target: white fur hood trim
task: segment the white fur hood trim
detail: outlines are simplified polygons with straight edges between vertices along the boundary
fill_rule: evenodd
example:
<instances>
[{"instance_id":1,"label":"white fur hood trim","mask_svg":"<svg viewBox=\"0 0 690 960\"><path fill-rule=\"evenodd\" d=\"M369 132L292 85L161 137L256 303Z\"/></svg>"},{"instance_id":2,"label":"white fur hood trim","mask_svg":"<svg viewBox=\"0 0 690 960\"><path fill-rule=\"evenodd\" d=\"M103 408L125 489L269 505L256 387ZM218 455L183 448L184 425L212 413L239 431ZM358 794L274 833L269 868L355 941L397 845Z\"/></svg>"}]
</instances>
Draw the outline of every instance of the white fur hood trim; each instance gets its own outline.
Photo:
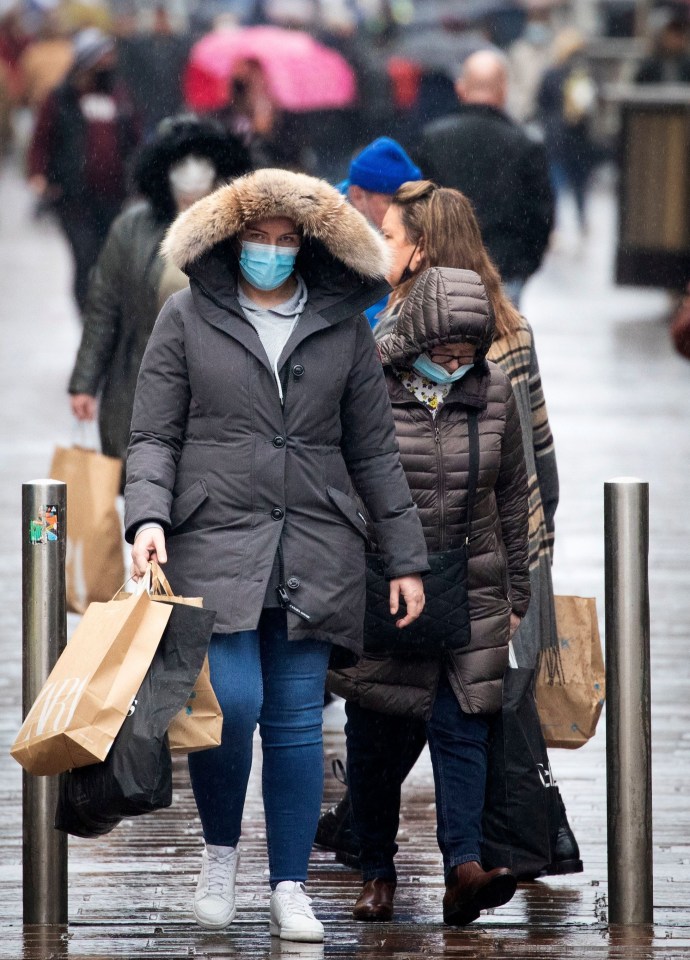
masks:
<instances>
[{"instance_id":1,"label":"white fur hood trim","mask_svg":"<svg viewBox=\"0 0 690 960\"><path fill-rule=\"evenodd\" d=\"M385 277L390 257L383 239L336 189L323 180L306 175L278 169L263 169L237 179L199 201L177 218L169 229L161 247L164 257L183 271L219 243L232 238L249 222L271 217L283 216L293 220L306 238L319 241L333 257L362 277L372 279Z\"/></svg>"}]
</instances>

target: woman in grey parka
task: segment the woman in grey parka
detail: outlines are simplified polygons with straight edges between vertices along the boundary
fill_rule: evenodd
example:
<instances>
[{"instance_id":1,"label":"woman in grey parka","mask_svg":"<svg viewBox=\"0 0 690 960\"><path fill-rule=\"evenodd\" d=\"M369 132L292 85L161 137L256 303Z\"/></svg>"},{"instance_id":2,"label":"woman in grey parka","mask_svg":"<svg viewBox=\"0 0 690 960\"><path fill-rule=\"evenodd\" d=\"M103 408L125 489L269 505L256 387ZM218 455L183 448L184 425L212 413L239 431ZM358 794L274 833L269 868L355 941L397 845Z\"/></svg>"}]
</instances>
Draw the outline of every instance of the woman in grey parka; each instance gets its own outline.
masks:
<instances>
[{"instance_id":1,"label":"woman in grey parka","mask_svg":"<svg viewBox=\"0 0 690 960\"><path fill-rule=\"evenodd\" d=\"M381 238L333 188L314 178L278 170L263 170L237 180L197 203L174 223L164 243L165 256L190 276L190 289L174 294L162 309L144 356L136 392L127 467L125 524L137 577L153 557L164 563L178 593L201 597L218 615L209 653L212 681L225 716L222 746L190 756L190 772L206 843L194 904L195 919L206 927L223 928L235 918L234 889L243 804L251 762L253 732L258 721L263 743L263 787L271 881L270 933L288 940L322 941L324 928L312 913L303 887L322 794L321 711L331 644L360 652L363 626L365 525L353 495L361 495L384 554L394 615L402 598L408 607L398 626L412 622L424 606L420 573L427 569L424 536L401 466L386 386L371 331L362 312L385 293L386 252Z\"/></svg>"}]
</instances>

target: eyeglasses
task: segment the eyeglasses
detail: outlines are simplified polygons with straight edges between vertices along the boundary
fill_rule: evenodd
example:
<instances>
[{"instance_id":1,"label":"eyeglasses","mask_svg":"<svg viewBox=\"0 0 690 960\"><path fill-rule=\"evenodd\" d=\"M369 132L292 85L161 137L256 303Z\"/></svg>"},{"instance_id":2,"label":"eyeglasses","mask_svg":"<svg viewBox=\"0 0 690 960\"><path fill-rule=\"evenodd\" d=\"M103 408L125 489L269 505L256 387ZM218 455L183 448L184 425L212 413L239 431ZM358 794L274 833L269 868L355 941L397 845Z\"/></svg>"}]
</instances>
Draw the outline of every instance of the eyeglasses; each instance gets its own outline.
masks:
<instances>
[{"instance_id":1,"label":"eyeglasses","mask_svg":"<svg viewBox=\"0 0 690 960\"><path fill-rule=\"evenodd\" d=\"M430 356L433 362L442 364L451 362L452 361L456 361L460 364L474 362L475 358L475 354L464 356L459 356L452 354L445 354L435 351L431 351Z\"/></svg>"}]
</instances>

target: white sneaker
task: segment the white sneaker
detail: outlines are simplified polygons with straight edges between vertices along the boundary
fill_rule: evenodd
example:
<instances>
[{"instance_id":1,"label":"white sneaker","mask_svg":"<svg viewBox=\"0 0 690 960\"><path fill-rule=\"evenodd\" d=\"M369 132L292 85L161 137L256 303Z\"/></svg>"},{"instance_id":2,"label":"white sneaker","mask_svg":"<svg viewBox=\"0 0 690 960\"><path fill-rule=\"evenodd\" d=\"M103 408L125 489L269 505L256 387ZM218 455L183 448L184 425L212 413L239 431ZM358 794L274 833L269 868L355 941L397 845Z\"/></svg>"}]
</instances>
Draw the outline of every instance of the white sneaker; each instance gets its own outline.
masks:
<instances>
[{"instance_id":1,"label":"white sneaker","mask_svg":"<svg viewBox=\"0 0 690 960\"><path fill-rule=\"evenodd\" d=\"M311 900L306 894L304 884L300 882L283 881L278 883L270 901L270 934L283 940L311 943L322 943L324 936L323 924L314 916L310 906Z\"/></svg>"},{"instance_id":2,"label":"white sneaker","mask_svg":"<svg viewBox=\"0 0 690 960\"><path fill-rule=\"evenodd\" d=\"M230 924L236 917L235 892L235 883L239 859L239 852L237 848L207 845L202 854L202 864L194 899L193 910L195 918L199 924L207 928L220 929Z\"/></svg>"}]
</instances>

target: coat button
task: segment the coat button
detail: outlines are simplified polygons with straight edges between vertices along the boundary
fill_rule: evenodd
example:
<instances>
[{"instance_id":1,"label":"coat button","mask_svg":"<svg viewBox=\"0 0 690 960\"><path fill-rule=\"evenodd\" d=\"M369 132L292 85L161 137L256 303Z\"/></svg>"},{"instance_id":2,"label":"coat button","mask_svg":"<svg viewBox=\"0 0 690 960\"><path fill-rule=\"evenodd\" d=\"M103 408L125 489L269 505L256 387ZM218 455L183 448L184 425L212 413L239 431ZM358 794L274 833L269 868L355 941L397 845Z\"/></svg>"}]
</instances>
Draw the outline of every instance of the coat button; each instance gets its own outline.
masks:
<instances>
[{"instance_id":1,"label":"coat button","mask_svg":"<svg viewBox=\"0 0 690 960\"><path fill-rule=\"evenodd\" d=\"M305 369L302 364L296 364L293 368L293 375L295 378L299 378L303 376Z\"/></svg>"},{"instance_id":2,"label":"coat button","mask_svg":"<svg viewBox=\"0 0 690 960\"><path fill-rule=\"evenodd\" d=\"M290 577L287 581L287 585L289 589L293 590L297 590L300 586L300 580L296 577Z\"/></svg>"},{"instance_id":3,"label":"coat button","mask_svg":"<svg viewBox=\"0 0 690 960\"><path fill-rule=\"evenodd\" d=\"M273 439L272 443L275 448L283 448L286 443L285 439L281 436L277 436Z\"/></svg>"},{"instance_id":4,"label":"coat button","mask_svg":"<svg viewBox=\"0 0 690 960\"><path fill-rule=\"evenodd\" d=\"M274 520L278 521L284 518L284 512L282 509L275 507L271 512L271 516Z\"/></svg>"}]
</instances>

